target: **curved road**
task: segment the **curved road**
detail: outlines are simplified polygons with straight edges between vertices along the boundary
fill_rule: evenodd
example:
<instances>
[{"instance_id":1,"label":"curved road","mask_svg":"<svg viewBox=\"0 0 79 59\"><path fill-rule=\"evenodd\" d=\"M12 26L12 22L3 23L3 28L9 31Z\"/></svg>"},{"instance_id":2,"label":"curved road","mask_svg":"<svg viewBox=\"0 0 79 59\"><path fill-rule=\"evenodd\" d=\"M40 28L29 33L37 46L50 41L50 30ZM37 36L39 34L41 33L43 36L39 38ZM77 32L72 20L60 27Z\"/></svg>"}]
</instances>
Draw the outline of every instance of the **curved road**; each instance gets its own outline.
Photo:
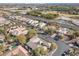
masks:
<instances>
[{"instance_id":1,"label":"curved road","mask_svg":"<svg viewBox=\"0 0 79 59\"><path fill-rule=\"evenodd\" d=\"M70 48L70 47L63 42L61 41L56 41L52 38L50 37L52 36L47 35L43 35L39 34L38 36L43 39L49 42L55 42L58 46L58 48L54 54L51 55L56 56L61 56L62 53Z\"/></svg>"}]
</instances>

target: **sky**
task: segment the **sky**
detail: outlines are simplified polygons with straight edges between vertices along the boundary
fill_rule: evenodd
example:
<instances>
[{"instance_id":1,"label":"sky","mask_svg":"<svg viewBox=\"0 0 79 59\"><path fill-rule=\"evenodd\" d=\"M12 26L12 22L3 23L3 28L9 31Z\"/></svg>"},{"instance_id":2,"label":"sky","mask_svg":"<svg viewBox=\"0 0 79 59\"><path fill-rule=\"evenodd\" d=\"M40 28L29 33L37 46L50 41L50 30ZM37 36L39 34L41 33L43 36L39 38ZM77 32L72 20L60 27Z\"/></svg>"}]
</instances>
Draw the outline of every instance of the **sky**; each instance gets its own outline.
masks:
<instances>
[{"instance_id":1,"label":"sky","mask_svg":"<svg viewBox=\"0 0 79 59\"><path fill-rule=\"evenodd\" d=\"M79 3L79 0L0 0L0 3Z\"/></svg>"}]
</instances>

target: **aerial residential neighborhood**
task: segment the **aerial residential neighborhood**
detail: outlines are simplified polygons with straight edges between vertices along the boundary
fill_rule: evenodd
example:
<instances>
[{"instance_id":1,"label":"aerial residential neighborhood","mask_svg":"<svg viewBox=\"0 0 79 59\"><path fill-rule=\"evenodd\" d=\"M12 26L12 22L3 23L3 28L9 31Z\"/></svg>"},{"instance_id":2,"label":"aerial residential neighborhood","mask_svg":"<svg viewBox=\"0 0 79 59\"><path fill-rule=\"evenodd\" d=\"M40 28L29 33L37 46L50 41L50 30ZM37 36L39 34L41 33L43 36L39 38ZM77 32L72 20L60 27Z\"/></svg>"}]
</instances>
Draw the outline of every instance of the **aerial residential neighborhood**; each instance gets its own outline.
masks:
<instances>
[{"instance_id":1,"label":"aerial residential neighborhood","mask_svg":"<svg viewBox=\"0 0 79 59\"><path fill-rule=\"evenodd\" d=\"M69 4L70 3L53 4L54 3L50 4L19 4L13 3L15 4L10 4L4 3L6 4L0 4L0 56L79 56L79 4L73 4L75 3Z\"/></svg>"}]
</instances>

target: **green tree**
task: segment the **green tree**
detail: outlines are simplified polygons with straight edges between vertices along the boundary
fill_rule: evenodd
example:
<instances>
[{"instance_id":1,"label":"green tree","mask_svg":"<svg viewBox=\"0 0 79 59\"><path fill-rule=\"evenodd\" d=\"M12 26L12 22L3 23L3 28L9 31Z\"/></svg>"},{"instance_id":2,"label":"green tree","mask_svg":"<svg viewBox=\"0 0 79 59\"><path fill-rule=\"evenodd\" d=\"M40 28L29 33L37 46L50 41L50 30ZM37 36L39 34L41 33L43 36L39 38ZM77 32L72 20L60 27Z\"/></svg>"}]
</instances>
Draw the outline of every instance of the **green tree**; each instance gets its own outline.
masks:
<instances>
[{"instance_id":1,"label":"green tree","mask_svg":"<svg viewBox=\"0 0 79 59\"><path fill-rule=\"evenodd\" d=\"M10 38L11 39L10 35L11 34L7 33L8 25L4 25L0 30L0 32L2 32L5 36L5 38L8 42Z\"/></svg>"},{"instance_id":2,"label":"green tree","mask_svg":"<svg viewBox=\"0 0 79 59\"><path fill-rule=\"evenodd\" d=\"M76 30L73 34L74 37L78 37L79 36L79 32L77 31Z\"/></svg>"},{"instance_id":3,"label":"green tree","mask_svg":"<svg viewBox=\"0 0 79 59\"><path fill-rule=\"evenodd\" d=\"M50 51L56 48L57 47L56 43L51 43L50 50Z\"/></svg>"},{"instance_id":4,"label":"green tree","mask_svg":"<svg viewBox=\"0 0 79 59\"><path fill-rule=\"evenodd\" d=\"M22 35L18 35L17 38L18 40L22 45L26 43L26 36L21 34Z\"/></svg>"},{"instance_id":5,"label":"green tree","mask_svg":"<svg viewBox=\"0 0 79 59\"><path fill-rule=\"evenodd\" d=\"M3 44L0 44L0 55L2 55L5 51L5 46L4 48Z\"/></svg>"},{"instance_id":6,"label":"green tree","mask_svg":"<svg viewBox=\"0 0 79 59\"><path fill-rule=\"evenodd\" d=\"M34 52L36 56L46 55L48 51L46 49L45 51L43 47L39 47L35 49Z\"/></svg>"},{"instance_id":7,"label":"green tree","mask_svg":"<svg viewBox=\"0 0 79 59\"><path fill-rule=\"evenodd\" d=\"M30 38L31 38L37 34L36 30L34 29L30 29L27 35L29 39Z\"/></svg>"},{"instance_id":8,"label":"green tree","mask_svg":"<svg viewBox=\"0 0 79 59\"><path fill-rule=\"evenodd\" d=\"M53 19L59 16L57 15L59 14L55 14L47 13L48 14L43 14L42 17L49 19Z\"/></svg>"},{"instance_id":9,"label":"green tree","mask_svg":"<svg viewBox=\"0 0 79 59\"><path fill-rule=\"evenodd\" d=\"M4 51L4 47L1 43L0 47L0 51Z\"/></svg>"},{"instance_id":10,"label":"green tree","mask_svg":"<svg viewBox=\"0 0 79 59\"><path fill-rule=\"evenodd\" d=\"M11 26L9 24L5 25L4 23L4 26L0 27L0 33L3 33L5 36L5 41L9 42L13 42L13 40L10 33L8 33L7 29Z\"/></svg>"},{"instance_id":11,"label":"green tree","mask_svg":"<svg viewBox=\"0 0 79 59\"><path fill-rule=\"evenodd\" d=\"M48 29L44 31L46 32L46 33L50 35L54 34L56 31L51 29Z\"/></svg>"}]
</instances>

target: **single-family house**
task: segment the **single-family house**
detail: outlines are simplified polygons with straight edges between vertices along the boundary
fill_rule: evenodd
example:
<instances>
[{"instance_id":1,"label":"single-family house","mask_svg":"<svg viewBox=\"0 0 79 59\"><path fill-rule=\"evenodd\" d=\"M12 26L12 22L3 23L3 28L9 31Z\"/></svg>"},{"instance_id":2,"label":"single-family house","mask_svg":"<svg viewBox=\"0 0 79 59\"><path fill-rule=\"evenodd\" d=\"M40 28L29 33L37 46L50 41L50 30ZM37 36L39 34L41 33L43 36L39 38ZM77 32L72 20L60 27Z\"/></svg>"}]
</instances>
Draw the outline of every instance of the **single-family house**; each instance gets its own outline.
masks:
<instances>
[{"instance_id":1,"label":"single-family house","mask_svg":"<svg viewBox=\"0 0 79 59\"><path fill-rule=\"evenodd\" d=\"M16 36L22 34L26 35L28 32L28 30L24 27L20 27L22 26L18 27L20 26L16 27L12 27L9 31L10 34L11 32L11 34Z\"/></svg>"},{"instance_id":2,"label":"single-family house","mask_svg":"<svg viewBox=\"0 0 79 59\"><path fill-rule=\"evenodd\" d=\"M29 42L28 41L27 45L34 50L35 49L39 47L45 47L50 48L51 45L52 44L42 39L37 36L36 36L32 38L31 38Z\"/></svg>"},{"instance_id":3,"label":"single-family house","mask_svg":"<svg viewBox=\"0 0 79 59\"><path fill-rule=\"evenodd\" d=\"M44 28L42 27L46 26L46 23L42 22L40 22L39 25L40 28Z\"/></svg>"},{"instance_id":4,"label":"single-family house","mask_svg":"<svg viewBox=\"0 0 79 59\"><path fill-rule=\"evenodd\" d=\"M15 48L14 48L10 51L3 55L8 56L29 56L30 55L28 51L20 45L18 46Z\"/></svg>"}]
</instances>

